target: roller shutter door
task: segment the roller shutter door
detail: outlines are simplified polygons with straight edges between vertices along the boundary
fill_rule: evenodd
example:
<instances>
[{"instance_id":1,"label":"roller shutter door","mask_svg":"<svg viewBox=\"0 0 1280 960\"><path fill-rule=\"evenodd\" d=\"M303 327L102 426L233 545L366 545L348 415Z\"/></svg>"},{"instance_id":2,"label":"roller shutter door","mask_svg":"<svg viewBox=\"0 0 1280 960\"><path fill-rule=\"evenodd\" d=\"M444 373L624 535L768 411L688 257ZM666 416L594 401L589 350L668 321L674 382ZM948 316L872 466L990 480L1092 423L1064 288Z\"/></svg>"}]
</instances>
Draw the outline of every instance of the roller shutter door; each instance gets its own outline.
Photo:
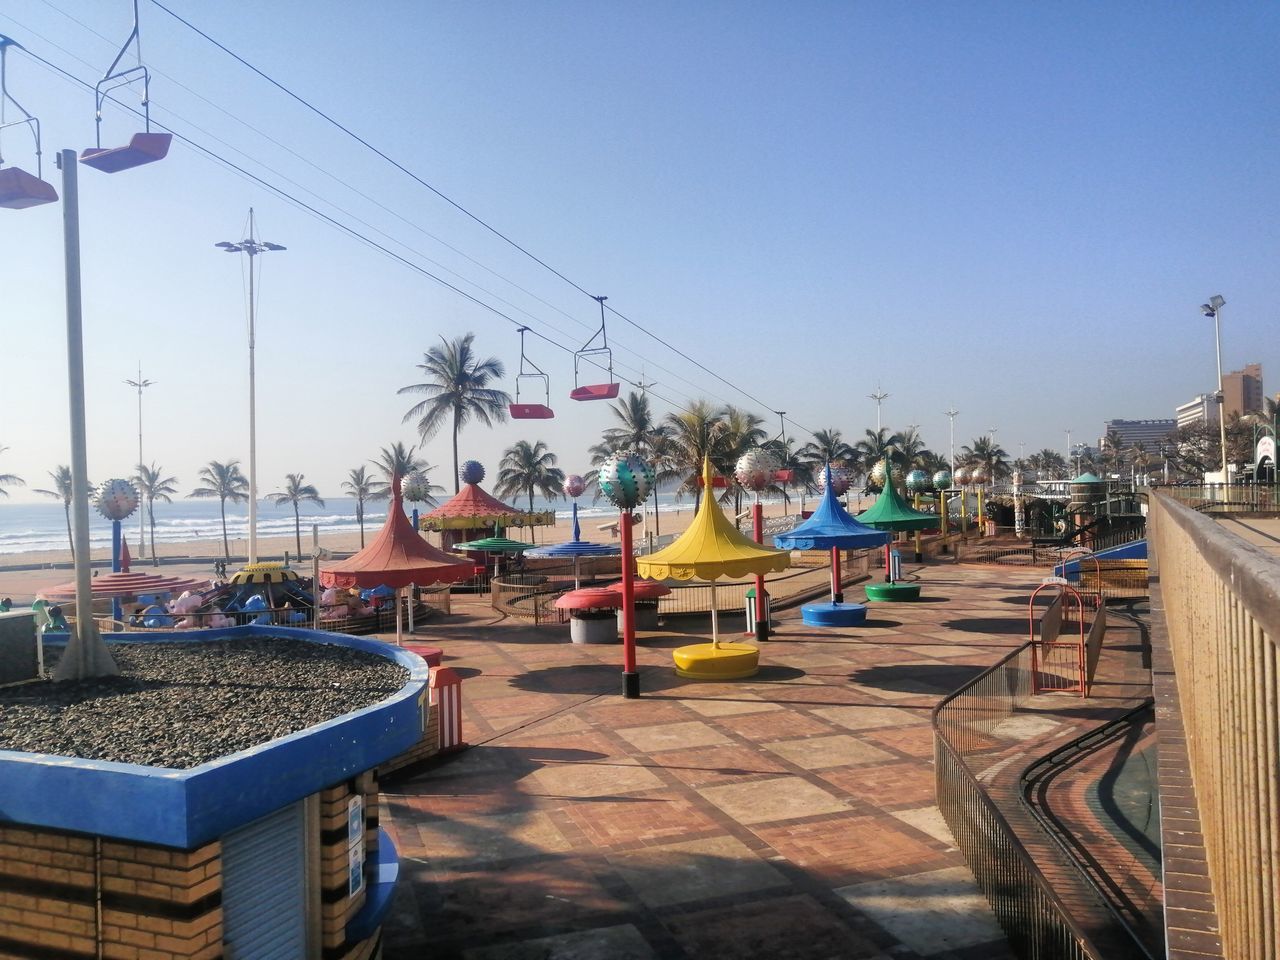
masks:
<instances>
[{"instance_id":1,"label":"roller shutter door","mask_svg":"<svg viewBox=\"0 0 1280 960\"><path fill-rule=\"evenodd\" d=\"M306 960L306 902L304 805L299 801L223 837L223 892L224 944L226 960Z\"/></svg>"}]
</instances>

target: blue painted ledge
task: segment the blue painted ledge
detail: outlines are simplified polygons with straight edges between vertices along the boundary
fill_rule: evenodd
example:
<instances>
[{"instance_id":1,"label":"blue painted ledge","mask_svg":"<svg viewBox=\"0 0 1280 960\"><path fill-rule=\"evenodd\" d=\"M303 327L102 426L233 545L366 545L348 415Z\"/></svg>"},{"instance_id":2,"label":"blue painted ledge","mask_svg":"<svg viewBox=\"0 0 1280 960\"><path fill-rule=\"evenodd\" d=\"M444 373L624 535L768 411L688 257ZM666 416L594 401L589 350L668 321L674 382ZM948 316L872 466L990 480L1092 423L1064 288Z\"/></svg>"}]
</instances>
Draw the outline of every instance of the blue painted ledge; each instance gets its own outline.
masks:
<instances>
[{"instance_id":1,"label":"blue painted ledge","mask_svg":"<svg viewBox=\"0 0 1280 960\"><path fill-rule=\"evenodd\" d=\"M1125 559L1147 559L1147 541L1143 539L1100 551L1092 555L1101 561ZM1080 557L1055 567L1053 575L1063 577L1073 582L1080 581Z\"/></svg>"},{"instance_id":2,"label":"blue painted ledge","mask_svg":"<svg viewBox=\"0 0 1280 960\"><path fill-rule=\"evenodd\" d=\"M197 847L279 808L383 763L417 744L425 731L428 667L420 657L408 651L373 640L306 629L249 625L216 630L164 632L128 635L128 642L197 642L236 637L279 636L353 648L395 660L411 672L404 688L381 702L301 731L186 770L0 750L0 822L58 829L186 849Z\"/></svg>"},{"instance_id":3,"label":"blue painted ledge","mask_svg":"<svg viewBox=\"0 0 1280 960\"><path fill-rule=\"evenodd\" d=\"M373 875L369 882L363 907L348 923L345 929L345 936L348 944L356 944L370 937L380 926L390 904L398 878L399 864L397 851L386 832L380 826L378 832L377 859L372 865Z\"/></svg>"}]
</instances>

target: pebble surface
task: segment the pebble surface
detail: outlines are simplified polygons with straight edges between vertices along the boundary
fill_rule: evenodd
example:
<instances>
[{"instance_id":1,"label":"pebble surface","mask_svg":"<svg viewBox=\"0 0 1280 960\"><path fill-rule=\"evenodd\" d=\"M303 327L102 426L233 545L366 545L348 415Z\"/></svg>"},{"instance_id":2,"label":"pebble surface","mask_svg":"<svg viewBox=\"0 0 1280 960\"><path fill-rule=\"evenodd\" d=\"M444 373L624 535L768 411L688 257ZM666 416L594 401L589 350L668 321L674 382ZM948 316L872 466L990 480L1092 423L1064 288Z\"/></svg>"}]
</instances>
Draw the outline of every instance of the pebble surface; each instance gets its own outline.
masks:
<instances>
[{"instance_id":1,"label":"pebble surface","mask_svg":"<svg viewBox=\"0 0 1280 960\"><path fill-rule=\"evenodd\" d=\"M408 680L408 670L383 657L342 647L281 638L252 638L200 643L113 644L111 650L122 675L76 683L42 682L0 689L0 749L185 769L278 738L376 703L399 691Z\"/></svg>"}]
</instances>

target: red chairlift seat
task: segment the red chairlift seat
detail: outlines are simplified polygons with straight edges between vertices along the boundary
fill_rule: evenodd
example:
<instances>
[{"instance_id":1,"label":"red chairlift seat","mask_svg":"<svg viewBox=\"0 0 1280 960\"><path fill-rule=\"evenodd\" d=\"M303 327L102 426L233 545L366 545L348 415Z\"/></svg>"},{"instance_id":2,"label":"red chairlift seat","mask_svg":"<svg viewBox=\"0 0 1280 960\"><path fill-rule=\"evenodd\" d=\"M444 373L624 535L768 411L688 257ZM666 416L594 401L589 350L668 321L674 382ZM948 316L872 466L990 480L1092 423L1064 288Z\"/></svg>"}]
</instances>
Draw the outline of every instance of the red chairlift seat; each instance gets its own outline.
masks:
<instances>
[{"instance_id":1,"label":"red chairlift seat","mask_svg":"<svg viewBox=\"0 0 1280 960\"><path fill-rule=\"evenodd\" d=\"M520 366L516 378L516 401L508 405L511 418L517 420L550 419L554 418L554 412L549 405L549 377L524 354L524 335L530 328L520 326L521 344ZM547 403L526 403L520 401L520 385L522 379L540 379L544 386L544 393Z\"/></svg>"},{"instance_id":2,"label":"red chairlift seat","mask_svg":"<svg viewBox=\"0 0 1280 960\"><path fill-rule=\"evenodd\" d=\"M57 201L58 193L52 185L17 167L0 168L0 208L20 209Z\"/></svg>"},{"instance_id":3,"label":"red chairlift seat","mask_svg":"<svg viewBox=\"0 0 1280 960\"><path fill-rule=\"evenodd\" d=\"M612 350L608 347L604 311L605 296L595 296L601 307L601 327L574 356L575 387L569 394L570 398L576 401L592 401L613 399L619 395L620 384L616 382L582 385L578 384L580 360L590 356L607 355L607 363L605 368L612 382ZM601 340L601 347L591 347L598 336Z\"/></svg>"},{"instance_id":4,"label":"red chairlift seat","mask_svg":"<svg viewBox=\"0 0 1280 960\"><path fill-rule=\"evenodd\" d=\"M113 173L139 166L162 159L166 156L172 140L172 135L168 133L139 132L133 135L127 145L115 148L86 148L80 155L80 162L86 165L107 173Z\"/></svg>"},{"instance_id":5,"label":"red chairlift seat","mask_svg":"<svg viewBox=\"0 0 1280 960\"><path fill-rule=\"evenodd\" d=\"M570 392L570 398L579 401L604 400L611 399L618 397L620 390L620 383L603 383L605 384L586 385L578 387Z\"/></svg>"}]
</instances>

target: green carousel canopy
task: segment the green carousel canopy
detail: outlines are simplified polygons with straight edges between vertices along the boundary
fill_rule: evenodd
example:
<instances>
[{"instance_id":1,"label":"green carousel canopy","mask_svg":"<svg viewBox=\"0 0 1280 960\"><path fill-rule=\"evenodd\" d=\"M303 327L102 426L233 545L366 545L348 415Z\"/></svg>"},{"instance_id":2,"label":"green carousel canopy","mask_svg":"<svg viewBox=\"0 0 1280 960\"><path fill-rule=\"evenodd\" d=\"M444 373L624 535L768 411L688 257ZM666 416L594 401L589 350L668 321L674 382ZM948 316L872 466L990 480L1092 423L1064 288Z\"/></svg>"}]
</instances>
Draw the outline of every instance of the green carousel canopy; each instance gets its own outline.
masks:
<instances>
[{"instance_id":1,"label":"green carousel canopy","mask_svg":"<svg viewBox=\"0 0 1280 960\"><path fill-rule=\"evenodd\" d=\"M456 551L468 551L498 553L516 553L532 549L535 545L497 536L493 536L485 538L456 544L450 549Z\"/></svg>"},{"instance_id":2,"label":"green carousel canopy","mask_svg":"<svg viewBox=\"0 0 1280 960\"><path fill-rule=\"evenodd\" d=\"M925 529L935 527L941 523L938 515L915 510L900 495L894 486L887 462L885 463L886 477L890 478L885 484L875 503L867 510L857 516L856 520L861 523L878 529L896 531Z\"/></svg>"}]
</instances>

